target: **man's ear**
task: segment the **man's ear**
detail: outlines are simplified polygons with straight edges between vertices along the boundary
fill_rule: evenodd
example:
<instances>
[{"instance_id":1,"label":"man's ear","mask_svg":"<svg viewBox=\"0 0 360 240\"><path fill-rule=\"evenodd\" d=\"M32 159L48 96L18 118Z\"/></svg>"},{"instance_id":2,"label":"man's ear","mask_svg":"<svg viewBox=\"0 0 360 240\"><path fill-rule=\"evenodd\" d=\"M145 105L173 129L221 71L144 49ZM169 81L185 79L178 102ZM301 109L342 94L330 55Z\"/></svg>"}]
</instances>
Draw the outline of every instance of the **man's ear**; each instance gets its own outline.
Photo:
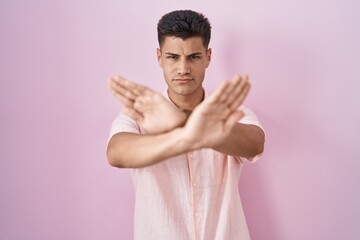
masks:
<instances>
[{"instance_id":1,"label":"man's ear","mask_svg":"<svg viewBox=\"0 0 360 240\"><path fill-rule=\"evenodd\" d=\"M157 51L157 59L160 66L161 67L162 67L161 54L161 49L157 48L156 53Z\"/></svg>"},{"instance_id":2,"label":"man's ear","mask_svg":"<svg viewBox=\"0 0 360 240\"><path fill-rule=\"evenodd\" d=\"M208 48L206 52L207 63L207 67L208 67L211 61L212 49L210 48Z\"/></svg>"}]
</instances>

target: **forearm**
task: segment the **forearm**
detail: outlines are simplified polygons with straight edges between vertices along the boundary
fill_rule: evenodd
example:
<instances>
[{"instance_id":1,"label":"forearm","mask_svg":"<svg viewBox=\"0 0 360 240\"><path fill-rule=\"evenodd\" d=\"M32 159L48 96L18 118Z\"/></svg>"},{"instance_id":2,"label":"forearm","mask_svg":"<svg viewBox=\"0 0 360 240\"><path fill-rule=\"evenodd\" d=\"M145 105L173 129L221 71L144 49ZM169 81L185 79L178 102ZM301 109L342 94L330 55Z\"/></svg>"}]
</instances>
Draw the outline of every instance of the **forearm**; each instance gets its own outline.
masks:
<instances>
[{"instance_id":1,"label":"forearm","mask_svg":"<svg viewBox=\"0 0 360 240\"><path fill-rule=\"evenodd\" d=\"M129 133L119 133L114 135L109 141L107 149L107 155L110 165L121 168L139 168L152 165L162 161L170 157L174 156L193 150L193 145L184 139L183 137L181 128L177 128L169 132L156 135L144 135Z\"/></svg>"},{"instance_id":2,"label":"forearm","mask_svg":"<svg viewBox=\"0 0 360 240\"><path fill-rule=\"evenodd\" d=\"M233 128L230 135L219 145L213 148L215 150L229 155L250 158L251 158L263 152L265 139L265 135L262 129L256 125L246 124L237 123Z\"/></svg>"}]
</instances>

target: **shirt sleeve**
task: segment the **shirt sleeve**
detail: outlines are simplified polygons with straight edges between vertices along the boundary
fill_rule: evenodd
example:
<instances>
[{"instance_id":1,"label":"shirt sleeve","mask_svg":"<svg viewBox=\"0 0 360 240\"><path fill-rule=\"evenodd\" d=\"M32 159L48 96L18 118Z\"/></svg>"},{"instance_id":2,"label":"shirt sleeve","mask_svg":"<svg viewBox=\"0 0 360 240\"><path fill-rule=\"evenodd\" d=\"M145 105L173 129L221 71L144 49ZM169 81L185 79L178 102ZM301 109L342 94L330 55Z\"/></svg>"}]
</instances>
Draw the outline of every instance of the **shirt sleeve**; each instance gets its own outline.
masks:
<instances>
[{"instance_id":1,"label":"shirt sleeve","mask_svg":"<svg viewBox=\"0 0 360 240\"><path fill-rule=\"evenodd\" d=\"M241 110L244 112L245 116L241 119L240 118L239 123L245 124L249 124L257 126L263 130L265 134L265 132L264 129L261 124L258 118L255 114L251 109L244 106L241 106L240 109ZM262 154L262 153L250 158L248 158L240 157L240 161L244 162L244 160L248 160L247 161L252 163L255 162L261 158Z\"/></svg>"},{"instance_id":2,"label":"shirt sleeve","mask_svg":"<svg viewBox=\"0 0 360 240\"><path fill-rule=\"evenodd\" d=\"M135 133L140 134L140 128L136 122L136 121L131 118L128 116L123 114L119 114L113 121L111 127L109 135L108 142L110 141L111 137L118 133L123 132Z\"/></svg>"}]
</instances>

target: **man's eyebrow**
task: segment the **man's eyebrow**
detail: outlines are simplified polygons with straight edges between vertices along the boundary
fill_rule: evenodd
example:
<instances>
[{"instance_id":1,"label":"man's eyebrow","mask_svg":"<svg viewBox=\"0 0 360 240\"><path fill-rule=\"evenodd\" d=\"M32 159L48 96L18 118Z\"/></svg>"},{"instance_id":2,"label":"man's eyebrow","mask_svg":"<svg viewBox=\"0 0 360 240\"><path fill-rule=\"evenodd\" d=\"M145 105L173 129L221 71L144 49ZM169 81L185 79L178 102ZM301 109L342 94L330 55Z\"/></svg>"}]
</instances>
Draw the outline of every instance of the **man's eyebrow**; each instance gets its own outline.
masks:
<instances>
[{"instance_id":1,"label":"man's eyebrow","mask_svg":"<svg viewBox=\"0 0 360 240\"><path fill-rule=\"evenodd\" d=\"M169 52L165 52L166 55L169 55L180 56L177 54Z\"/></svg>"},{"instance_id":2,"label":"man's eyebrow","mask_svg":"<svg viewBox=\"0 0 360 240\"><path fill-rule=\"evenodd\" d=\"M201 52L195 52L189 55L187 56L192 56L201 55L203 53Z\"/></svg>"},{"instance_id":3,"label":"man's eyebrow","mask_svg":"<svg viewBox=\"0 0 360 240\"><path fill-rule=\"evenodd\" d=\"M189 56L193 56L200 55L203 53L201 52L196 52L192 53L186 56L188 57ZM179 54L169 52L165 52L166 56L167 55L179 56Z\"/></svg>"}]
</instances>

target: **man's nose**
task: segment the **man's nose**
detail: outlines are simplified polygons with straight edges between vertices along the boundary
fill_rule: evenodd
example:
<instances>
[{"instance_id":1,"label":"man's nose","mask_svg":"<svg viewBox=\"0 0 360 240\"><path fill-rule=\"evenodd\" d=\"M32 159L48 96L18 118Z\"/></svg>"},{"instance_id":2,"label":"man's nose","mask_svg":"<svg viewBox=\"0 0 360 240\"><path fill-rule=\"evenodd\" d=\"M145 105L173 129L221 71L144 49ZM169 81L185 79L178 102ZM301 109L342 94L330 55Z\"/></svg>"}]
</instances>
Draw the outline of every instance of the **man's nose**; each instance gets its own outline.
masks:
<instances>
[{"instance_id":1,"label":"man's nose","mask_svg":"<svg viewBox=\"0 0 360 240\"><path fill-rule=\"evenodd\" d=\"M178 70L178 74L182 75L187 74L191 73L190 72L190 66L187 60L185 58L183 61L182 59L179 63Z\"/></svg>"}]
</instances>

